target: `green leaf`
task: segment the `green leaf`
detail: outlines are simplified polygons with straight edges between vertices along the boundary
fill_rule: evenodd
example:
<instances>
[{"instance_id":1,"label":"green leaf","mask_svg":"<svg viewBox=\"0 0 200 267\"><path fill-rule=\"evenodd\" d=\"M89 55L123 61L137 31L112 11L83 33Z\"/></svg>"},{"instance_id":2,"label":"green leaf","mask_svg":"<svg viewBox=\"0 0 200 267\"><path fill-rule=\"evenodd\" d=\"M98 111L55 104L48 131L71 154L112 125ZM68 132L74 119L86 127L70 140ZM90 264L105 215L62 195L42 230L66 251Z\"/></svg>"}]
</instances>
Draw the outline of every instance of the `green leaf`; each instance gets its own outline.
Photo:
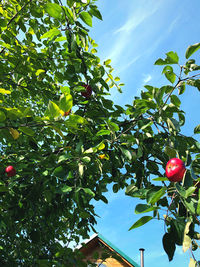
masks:
<instances>
[{"instance_id":1,"label":"green leaf","mask_svg":"<svg viewBox=\"0 0 200 267\"><path fill-rule=\"evenodd\" d=\"M61 166L59 166L53 171L53 175L60 178L65 178L67 176L68 172L68 171Z\"/></svg>"},{"instance_id":2,"label":"green leaf","mask_svg":"<svg viewBox=\"0 0 200 267\"><path fill-rule=\"evenodd\" d=\"M173 235L169 233L165 233L162 240L163 246L164 249L168 256L170 262L173 258L174 254L176 248L175 243L173 239Z\"/></svg>"},{"instance_id":3,"label":"green leaf","mask_svg":"<svg viewBox=\"0 0 200 267\"><path fill-rule=\"evenodd\" d=\"M93 6L92 6L89 12L91 14L101 20L102 20L102 16L99 10Z\"/></svg>"},{"instance_id":4,"label":"green leaf","mask_svg":"<svg viewBox=\"0 0 200 267\"><path fill-rule=\"evenodd\" d=\"M11 91L1 88L0 89L0 94L11 94Z\"/></svg>"},{"instance_id":5,"label":"green leaf","mask_svg":"<svg viewBox=\"0 0 200 267\"><path fill-rule=\"evenodd\" d=\"M82 124L87 124L87 120L84 118L78 115L74 114L72 114L71 116L70 114L69 120L68 120L71 125Z\"/></svg>"},{"instance_id":6,"label":"green leaf","mask_svg":"<svg viewBox=\"0 0 200 267\"><path fill-rule=\"evenodd\" d=\"M168 146L166 146L164 150L165 154L166 154L170 157L168 158L175 158L177 154L177 151L174 149Z\"/></svg>"},{"instance_id":7,"label":"green leaf","mask_svg":"<svg viewBox=\"0 0 200 267\"><path fill-rule=\"evenodd\" d=\"M170 222L171 226L171 232L173 236L174 240L177 245L182 245L183 241L185 226L186 222L185 224L185 218L181 218L183 217L179 218L178 217L175 221L174 219Z\"/></svg>"},{"instance_id":8,"label":"green leaf","mask_svg":"<svg viewBox=\"0 0 200 267\"><path fill-rule=\"evenodd\" d=\"M63 193L67 193L72 191L72 187L65 185L64 186L60 188L60 191Z\"/></svg>"},{"instance_id":9,"label":"green leaf","mask_svg":"<svg viewBox=\"0 0 200 267\"><path fill-rule=\"evenodd\" d=\"M199 134L200 132L200 124L198 125L194 128L194 134Z\"/></svg>"},{"instance_id":10,"label":"green leaf","mask_svg":"<svg viewBox=\"0 0 200 267\"><path fill-rule=\"evenodd\" d=\"M8 187L0 185L0 192L7 192L8 191Z\"/></svg>"},{"instance_id":11,"label":"green leaf","mask_svg":"<svg viewBox=\"0 0 200 267\"><path fill-rule=\"evenodd\" d=\"M86 156L82 158L82 161L85 163L89 163L91 160L91 158L87 156Z\"/></svg>"},{"instance_id":12,"label":"green leaf","mask_svg":"<svg viewBox=\"0 0 200 267\"><path fill-rule=\"evenodd\" d=\"M193 185L193 180L191 174L192 173L188 171L187 170L185 174L183 186L186 187L194 186Z\"/></svg>"},{"instance_id":13,"label":"green leaf","mask_svg":"<svg viewBox=\"0 0 200 267\"><path fill-rule=\"evenodd\" d=\"M126 187L126 191L125 194L129 195L133 192L138 190L138 188L134 185L136 184L130 184L130 185Z\"/></svg>"},{"instance_id":14,"label":"green leaf","mask_svg":"<svg viewBox=\"0 0 200 267\"><path fill-rule=\"evenodd\" d=\"M149 205L145 204L138 204L137 206L136 204L135 213L138 214L148 212L155 210L159 209L157 208L159 207L153 207Z\"/></svg>"},{"instance_id":15,"label":"green leaf","mask_svg":"<svg viewBox=\"0 0 200 267\"><path fill-rule=\"evenodd\" d=\"M39 76L40 74L45 72L46 71L42 69L38 69L35 74L37 75L35 76Z\"/></svg>"},{"instance_id":16,"label":"green leaf","mask_svg":"<svg viewBox=\"0 0 200 267\"><path fill-rule=\"evenodd\" d=\"M108 125L111 131L115 131L113 132L119 131L119 127L116 123L109 121L108 120Z\"/></svg>"},{"instance_id":17,"label":"green leaf","mask_svg":"<svg viewBox=\"0 0 200 267\"><path fill-rule=\"evenodd\" d=\"M160 190L156 191L156 192L152 190L152 191L150 190L147 194L148 200L148 204L155 204L159 199L160 201L160 199L164 194L165 196L166 191L166 187L162 187Z\"/></svg>"},{"instance_id":18,"label":"green leaf","mask_svg":"<svg viewBox=\"0 0 200 267\"><path fill-rule=\"evenodd\" d=\"M167 121L168 127L170 132L174 130L176 130L176 128L173 122L172 123L172 119L168 118L167 117Z\"/></svg>"},{"instance_id":19,"label":"green leaf","mask_svg":"<svg viewBox=\"0 0 200 267\"><path fill-rule=\"evenodd\" d=\"M195 203L191 200L193 199L186 199L185 198L184 203L186 207L192 214L196 214L197 204L198 203Z\"/></svg>"},{"instance_id":20,"label":"green leaf","mask_svg":"<svg viewBox=\"0 0 200 267\"><path fill-rule=\"evenodd\" d=\"M35 132L31 129L28 127L19 127L18 130L26 134L26 135L33 136L35 135Z\"/></svg>"},{"instance_id":21,"label":"green leaf","mask_svg":"<svg viewBox=\"0 0 200 267\"><path fill-rule=\"evenodd\" d=\"M152 179L154 181L167 181L169 180L165 177L160 177Z\"/></svg>"},{"instance_id":22,"label":"green leaf","mask_svg":"<svg viewBox=\"0 0 200 267\"><path fill-rule=\"evenodd\" d=\"M192 195L196 189L196 187L194 186L190 187L186 190L185 198L188 198L189 196L193 196Z\"/></svg>"},{"instance_id":23,"label":"green leaf","mask_svg":"<svg viewBox=\"0 0 200 267\"><path fill-rule=\"evenodd\" d=\"M82 178L84 173L84 166L81 162L80 164L79 162L78 167L79 176Z\"/></svg>"},{"instance_id":24,"label":"green leaf","mask_svg":"<svg viewBox=\"0 0 200 267\"><path fill-rule=\"evenodd\" d=\"M181 82L179 86L178 87L179 93L178 94L180 95L184 93L186 88L186 83L185 82Z\"/></svg>"},{"instance_id":25,"label":"green leaf","mask_svg":"<svg viewBox=\"0 0 200 267\"><path fill-rule=\"evenodd\" d=\"M57 104L52 101L49 101L48 108L47 110L49 111L51 117L55 118L61 115L62 114L60 109Z\"/></svg>"},{"instance_id":26,"label":"green leaf","mask_svg":"<svg viewBox=\"0 0 200 267\"><path fill-rule=\"evenodd\" d=\"M145 224L151 220L152 219L154 218L151 216L145 216L141 218L137 221L130 227L129 231L133 229L137 228Z\"/></svg>"},{"instance_id":27,"label":"green leaf","mask_svg":"<svg viewBox=\"0 0 200 267\"><path fill-rule=\"evenodd\" d=\"M184 188L182 187L184 186L182 186L177 183L175 185L176 189L180 195L184 198L186 198L186 192Z\"/></svg>"},{"instance_id":28,"label":"green leaf","mask_svg":"<svg viewBox=\"0 0 200 267\"><path fill-rule=\"evenodd\" d=\"M71 110L73 105L73 99L71 95L72 94L70 94L64 93L66 94L62 94L59 101L59 105L60 109L61 109L65 112L67 112Z\"/></svg>"},{"instance_id":29,"label":"green leaf","mask_svg":"<svg viewBox=\"0 0 200 267\"><path fill-rule=\"evenodd\" d=\"M89 195L93 197L95 196L95 194L91 189L87 188L83 188L84 192Z\"/></svg>"},{"instance_id":30,"label":"green leaf","mask_svg":"<svg viewBox=\"0 0 200 267\"><path fill-rule=\"evenodd\" d=\"M105 144L102 142L100 143L95 147L99 150L103 150L105 148Z\"/></svg>"},{"instance_id":31,"label":"green leaf","mask_svg":"<svg viewBox=\"0 0 200 267\"><path fill-rule=\"evenodd\" d=\"M167 79L172 83L174 83L176 79L176 76L174 72L173 73L173 68L170 66L165 66L162 73L164 73Z\"/></svg>"},{"instance_id":32,"label":"green leaf","mask_svg":"<svg viewBox=\"0 0 200 267\"><path fill-rule=\"evenodd\" d=\"M179 58L176 52L171 51L167 53L166 52L168 62L171 64L178 64L179 60Z\"/></svg>"},{"instance_id":33,"label":"green leaf","mask_svg":"<svg viewBox=\"0 0 200 267\"><path fill-rule=\"evenodd\" d=\"M200 48L200 43L195 43L197 44L192 45L187 48L185 56L186 58L187 59Z\"/></svg>"},{"instance_id":34,"label":"green leaf","mask_svg":"<svg viewBox=\"0 0 200 267\"><path fill-rule=\"evenodd\" d=\"M119 187L118 184L114 184L113 187L113 192L116 193L119 191Z\"/></svg>"},{"instance_id":35,"label":"green leaf","mask_svg":"<svg viewBox=\"0 0 200 267\"><path fill-rule=\"evenodd\" d=\"M84 11L80 13L80 17L84 23L85 23L89 26L92 27L92 19L91 15L87 12Z\"/></svg>"},{"instance_id":36,"label":"green leaf","mask_svg":"<svg viewBox=\"0 0 200 267\"><path fill-rule=\"evenodd\" d=\"M178 64L179 60L179 58L176 52L171 51L167 53L166 54L167 57L164 60L160 58L157 60L156 61L154 64L157 65L163 65L174 64Z\"/></svg>"},{"instance_id":37,"label":"green leaf","mask_svg":"<svg viewBox=\"0 0 200 267\"><path fill-rule=\"evenodd\" d=\"M110 66L111 60L112 59L106 59L108 60L104 61L104 65L108 66L109 64Z\"/></svg>"},{"instance_id":38,"label":"green leaf","mask_svg":"<svg viewBox=\"0 0 200 267\"><path fill-rule=\"evenodd\" d=\"M47 3L45 6L45 10L49 15L50 16L57 19L61 19L63 14L63 11L61 6L55 3Z\"/></svg>"},{"instance_id":39,"label":"green leaf","mask_svg":"<svg viewBox=\"0 0 200 267\"><path fill-rule=\"evenodd\" d=\"M115 77L114 81L115 80L116 81L120 81L120 78L119 77Z\"/></svg>"},{"instance_id":40,"label":"green leaf","mask_svg":"<svg viewBox=\"0 0 200 267\"><path fill-rule=\"evenodd\" d=\"M171 95L170 99L171 97L171 101L175 106L180 107L181 102L179 98L175 95Z\"/></svg>"},{"instance_id":41,"label":"green leaf","mask_svg":"<svg viewBox=\"0 0 200 267\"><path fill-rule=\"evenodd\" d=\"M110 135L111 131L110 133L110 130L106 130L102 129L103 130L98 131L96 135L97 136Z\"/></svg>"},{"instance_id":42,"label":"green leaf","mask_svg":"<svg viewBox=\"0 0 200 267\"><path fill-rule=\"evenodd\" d=\"M58 159L58 163L65 161L64 162L69 159L70 156L67 154L63 154L65 155L61 155Z\"/></svg>"},{"instance_id":43,"label":"green leaf","mask_svg":"<svg viewBox=\"0 0 200 267\"><path fill-rule=\"evenodd\" d=\"M2 111L0 111L0 122L2 122L6 120L6 116L4 112Z\"/></svg>"},{"instance_id":44,"label":"green leaf","mask_svg":"<svg viewBox=\"0 0 200 267\"><path fill-rule=\"evenodd\" d=\"M200 214L200 198L199 198L197 203L197 207L196 211L199 216Z\"/></svg>"},{"instance_id":45,"label":"green leaf","mask_svg":"<svg viewBox=\"0 0 200 267\"><path fill-rule=\"evenodd\" d=\"M163 104L163 96L166 90L166 88L167 87L163 86L160 88L159 89L155 94L155 96L156 102L160 105L162 102Z\"/></svg>"},{"instance_id":46,"label":"green leaf","mask_svg":"<svg viewBox=\"0 0 200 267\"><path fill-rule=\"evenodd\" d=\"M60 30L56 29L58 28L54 28L50 30L41 36L40 39L49 38L51 39L56 36L60 34L61 33Z\"/></svg>"},{"instance_id":47,"label":"green leaf","mask_svg":"<svg viewBox=\"0 0 200 267\"><path fill-rule=\"evenodd\" d=\"M186 198L186 191L182 186L177 183L176 182L175 186L179 194L184 198Z\"/></svg>"},{"instance_id":48,"label":"green leaf","mask_svg":"<svg viewBox=\"0 0 200 267\"><path fill-rule=\"evenodd\" d=\"M91 217L89 216L91 215L87 212L83 211L84 212L80 212L80 217L84 219Z\"/></svg>"},{"instance_id":49,"label":"green leaf","mask_svg":"<svg viewBox=\"0 0 200 267\"><path fill-rule=\"evenodd\" d=\"M165 65L169 63L164 62L166 61L160 58L157 60L156 60L154 64L157 65Z\"/></svg>"},{"instance_id":50,"label":"green leaf","mask_svg":"<svg viewBox=\"0 0 200 267\"><path fill-rule=\"evenodd\" d=\"M68 8L65 6L64 5L65 13L66 14L68 18L70 23L73 24L74 24L74 16L72 10Z\"/></svg>"},{"instance_id":51,"label":"green leaf","mask_svg":"<svg viewBox=\"0 0 200 267\"><path fill-rule=\"evenodd\" d=\"M125 157L129 160L133 159L132 158L132 155L130 151L126 149L121 146L120 145L120 149Z\"/></svg>"}]
</instances>

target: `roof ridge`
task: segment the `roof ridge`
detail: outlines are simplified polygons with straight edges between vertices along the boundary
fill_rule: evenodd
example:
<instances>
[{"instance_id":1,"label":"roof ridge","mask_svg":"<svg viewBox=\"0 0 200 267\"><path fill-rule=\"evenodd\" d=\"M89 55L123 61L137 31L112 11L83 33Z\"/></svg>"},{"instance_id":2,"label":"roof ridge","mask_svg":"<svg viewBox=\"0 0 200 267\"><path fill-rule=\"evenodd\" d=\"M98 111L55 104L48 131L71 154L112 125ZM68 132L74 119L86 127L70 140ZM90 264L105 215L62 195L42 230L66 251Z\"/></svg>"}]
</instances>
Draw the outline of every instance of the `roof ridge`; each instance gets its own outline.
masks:
<instances>
[{"instance_id":1,"label":"roof ridge","mask_svg":"<svg viewBox=\"0 0 200 267\"><path fill-rule=\"evenodd\" d=\"M125 259L135 267L139 267L139 265L128 256L118 248L114 245L102 235L99 233L98 232L98 237L103 241L106 243L114 250Z\"/></svg>"}]
</instances>

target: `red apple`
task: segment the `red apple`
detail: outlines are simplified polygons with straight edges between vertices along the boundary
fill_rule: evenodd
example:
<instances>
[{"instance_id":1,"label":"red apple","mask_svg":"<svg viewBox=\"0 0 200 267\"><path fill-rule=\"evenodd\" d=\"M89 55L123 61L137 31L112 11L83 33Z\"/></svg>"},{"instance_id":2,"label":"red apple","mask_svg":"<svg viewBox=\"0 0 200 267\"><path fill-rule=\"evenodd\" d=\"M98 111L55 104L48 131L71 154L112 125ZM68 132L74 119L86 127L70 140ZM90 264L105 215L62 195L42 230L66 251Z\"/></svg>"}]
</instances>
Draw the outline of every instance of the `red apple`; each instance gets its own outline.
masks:
<instances>
[{"instance_id":1,"label":"red apple","mask_svg":"<svg viewBox=\"0 0 200 267\"><path fill-rule=\"evenodd\" d=\"M13 166L8 166L7 168L6 166L5 172L6 172L8 177L11 177L16 175L16 171Z\"/></svg>"},{"instance_id":2,"label":"red apple","mask_svg":"<svg viewBox=\"0 0 200 267\"><path fill-rule=\"evenodd\" d=\"M166 177L170 180L168 181L174 182L178 182L182 180L185 172L186 170L184 162L181 159L177 158L173 158L169 160L166 166Z\"/></svg>"},{"instance_id":3,"label":"red apple","mask_svg":"<svg viewBox=\"0 0 200 267\"><path fill-rule=\"evenodd\" d=\"M87 97L85 98L89 98L90 97L92 93L92 89L90 85L85 84L81 85L87 89L85 91L81 91L82 96Z\"/></svg>"}]
</instances>

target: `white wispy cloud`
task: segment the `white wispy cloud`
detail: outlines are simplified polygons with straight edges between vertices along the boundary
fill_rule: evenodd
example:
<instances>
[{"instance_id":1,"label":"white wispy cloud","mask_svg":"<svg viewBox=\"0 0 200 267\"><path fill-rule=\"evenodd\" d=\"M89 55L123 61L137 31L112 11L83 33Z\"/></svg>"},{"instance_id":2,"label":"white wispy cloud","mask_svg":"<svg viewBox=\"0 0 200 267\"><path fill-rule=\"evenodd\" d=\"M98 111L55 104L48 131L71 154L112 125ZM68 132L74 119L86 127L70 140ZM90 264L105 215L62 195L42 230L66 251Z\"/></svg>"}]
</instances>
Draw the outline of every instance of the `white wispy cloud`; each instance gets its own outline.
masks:
<instances>
[{"instance_id":1,"label":"white wispy cloud","mask_svg":"<svg viewBox=\"0 0 200 267\"><path fill-rule=\"evenodd\" d=\"M125 23L118 29L113 33L115 34L122 32L129 33L138 27L145 19L154 14L157 10L159 6L159 1L153 5L152 6L152 1L141 1L140 6L139 4L138 8L135 8L135 4L132 11L130 7L130 13L129 17Z\"/></svg>"},{"instance_id":2,"label":"white wispy cloud","mask_svg":"<svg viewBox=\"0 0 200 267\"><path fill-rule=\"evenodd\" d=\"M160 1L158 1L152 5L152 0L146 1L142 0L144 1L141 1L139 6L137 8L133 3L133 6L129 8L128 18L122 26L116 30L115 30L113 34L114 44L108 57L112 59L114 63L118 62L121 58L122 60L124 56L126 54L128 50L134 50L134 41L133 43L134 35L134 30L140 25L148 18L154 14L158 9L160 4Z\"/></svg>"},{"instance_id":3,"label":"white wispy cloud","mask_svg":"<svg viewBox=\"0 0 200 267\"><path fill-rule=\"evenodd\" d=\"M173 30L174 30L176 25L177 25L180 20L180 16L177 17L173 20L172 21L166 29L164 29L163 34L158 37L154 42L153 45L146 50L146 54L147 54L151 55L158 47L161 43L168 39L168 37Z\"/></svg>"},{"instance_id":4,"label":"white wispy cloud","mask_svg":"<svg viewBox=\"0 0 200 267\"><path fill-rule=\"evenodd\" d=\"M152 78L153 77L149 74L145 75L145 76L143 80L143 84L145 84L149 82Z\"/></svg>"}]
</instances>

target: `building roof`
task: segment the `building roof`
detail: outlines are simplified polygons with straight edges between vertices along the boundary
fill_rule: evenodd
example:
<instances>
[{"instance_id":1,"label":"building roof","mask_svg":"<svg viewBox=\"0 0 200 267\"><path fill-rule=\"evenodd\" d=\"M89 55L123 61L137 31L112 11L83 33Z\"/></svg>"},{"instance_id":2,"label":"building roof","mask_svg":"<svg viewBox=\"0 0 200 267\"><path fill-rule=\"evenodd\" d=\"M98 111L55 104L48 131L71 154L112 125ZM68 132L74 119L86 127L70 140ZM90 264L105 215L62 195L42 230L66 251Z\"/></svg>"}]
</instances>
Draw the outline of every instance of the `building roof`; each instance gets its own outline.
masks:
<instances>
[{"instance_id":1,"label":"building roof","mask_svg":"<svg viewBox=\"0 0 200 267\"><path fill-rule=\"evenodd\" d=\"M85 245L87 245L87 249L88 248L92 247L94 243L98 240L104 245L110 249L114 251L123 259L130 264L135 267L140 267L139 265L124 253L118 248L114 245L108 240L100 234L99 233L91 236L90 239L89 239L84 242L84 246L78 246L77 248L82 250L83 252L84 250Z\"/></svg>"}]
</instances>

